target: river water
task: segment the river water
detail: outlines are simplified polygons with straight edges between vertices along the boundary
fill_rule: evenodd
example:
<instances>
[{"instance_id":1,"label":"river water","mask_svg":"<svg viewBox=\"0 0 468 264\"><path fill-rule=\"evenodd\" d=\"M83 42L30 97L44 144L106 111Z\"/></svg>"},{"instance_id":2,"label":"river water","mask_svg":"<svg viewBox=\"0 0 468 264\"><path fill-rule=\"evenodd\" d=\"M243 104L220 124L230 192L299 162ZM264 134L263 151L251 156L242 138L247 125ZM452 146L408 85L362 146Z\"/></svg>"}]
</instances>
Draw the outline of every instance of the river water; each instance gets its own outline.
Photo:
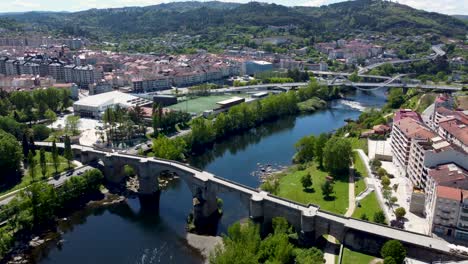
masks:
<instances>
[{"instance_id":1,"label":"river water","mask_svg":"<svg viewBox=\"0 0 468 264\"><path fill-rule=\"evenodd\" d=\"M191 209L191 192L183 181L174 180L167 190L161 193L159 211L151 211L141 210L138 199L129 199L127 203L99 209L88 209L75 213L63 227L63 244L59 247L54 244L34 253L38 263L67 263L71 264L96 263L202 263L203 259L197 251L187 245L185 238L185 220ZM213 173L219 176L253 187L258 187L259 179L250 174L258 168L258 164L289 165L294 152L294 143L303 136L325 132L331 132L345 124L344 119L356 119L362 110L368 107L380 107L386 102L383 90L366 94L359 91L355 94L350 95L345 99L332 102L329 109L306 115L295 117L287 117L273 123L265 124L251 131L232 137L190 161L192 165ZM228 194L221 194L224 204L224 212L218 228L218 233L224 233L230 224L248 216L248 212L236 199Z\"/></svg>"}]
</instances>

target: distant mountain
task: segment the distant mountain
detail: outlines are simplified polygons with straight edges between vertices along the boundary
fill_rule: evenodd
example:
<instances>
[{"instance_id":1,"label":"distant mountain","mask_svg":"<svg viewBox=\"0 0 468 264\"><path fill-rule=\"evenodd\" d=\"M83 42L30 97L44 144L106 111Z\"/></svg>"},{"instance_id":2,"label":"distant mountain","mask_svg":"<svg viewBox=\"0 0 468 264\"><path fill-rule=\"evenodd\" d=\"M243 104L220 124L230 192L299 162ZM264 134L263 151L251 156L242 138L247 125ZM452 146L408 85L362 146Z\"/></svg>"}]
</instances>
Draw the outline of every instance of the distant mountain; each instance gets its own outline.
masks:
<instances>
[{"instance_id":1,"label":"distant mountain","mask_svg":"<svg viewBox=\"0 0 468 264\"><path fill-rule=\"evenodd\" d=\"M453 15L451 16L465 21L468 21L468 15Z\"/></svg>"},{"instance_id":2,"label":"distant mountain","mask_svg":"<svg viewBox=\"0 0 468 264\"><path fill-rule=\"evenodd\" d=\"M170 32L175 32L183 34L204 34L209 31L211 35L221 35L234 29L256 27L295 25L299 28L295 33L305 36L325 34L331 36L366 30L380 32L390 32L408 35L426 33L434 33L449 36L462 36L466 34L468 28L466 23L456 18L441 14L417 10L407 6L383 0L356 0L319 7L287 7L279 5L254 2L244 4L217 2L178 2L142 7L131 7L107 9L93 9L72 13L32 12L17 14L6 14L1 16L39 30L59 32L65 34L82 35L97 39L110 38L116 39L127 38L142 38L156 36Z\"/></svg>"}]
</instances>

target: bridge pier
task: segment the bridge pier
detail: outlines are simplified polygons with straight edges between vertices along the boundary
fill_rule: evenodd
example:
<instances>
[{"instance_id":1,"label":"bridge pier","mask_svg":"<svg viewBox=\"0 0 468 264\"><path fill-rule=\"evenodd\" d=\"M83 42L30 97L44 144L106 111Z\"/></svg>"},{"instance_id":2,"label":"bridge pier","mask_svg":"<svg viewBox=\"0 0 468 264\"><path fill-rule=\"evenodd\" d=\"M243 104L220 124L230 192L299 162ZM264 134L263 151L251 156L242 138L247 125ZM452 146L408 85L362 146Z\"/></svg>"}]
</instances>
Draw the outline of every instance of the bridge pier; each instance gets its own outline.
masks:
<instances>
[{"instance_id":1,"label":"bridge pier","mask_svg":"<svg viewBox=\"0 0 468 264\"><path fill-rule=\"evenodd\" d=\"M193 197L192 201L193 205L193 223L195 227L197 233L202 234L216 234L217 230L218 222L221 215L218 209L218 205L217 200L216 193L208 182L204 182L202 186L199 186L195 183L191 183L195 185L191 188L193 193Z\"/></svg>"},{"instance_id":2,"label":"bridge pier","mask_svg":"<svg viewBox=\"0 0 468 264\"><path fill-rule=\"evenodd\" d=\"M139 193L139 194L144 195L153 195L153 194L158 192L159 191L159 187L158 180L159 175L158 171L156 171L150 166L150 162L146 159L143 159L139 161L138 169Z\"/></svg>"},{"instance_id":3,"label":"bridge pier","mask_svg":"<svg viewBox=\"0 0 468 264\"><path fill-rule=\"evenodd\" d=\"M315 217L317 212L317 208L315 207L310 206L307 211L303 212L301 215L301 229L299 235L299 243L303 246L311 246L315 244L316 242L315 229L316 231L315 222Z\"/></svg>"}]
</instances>

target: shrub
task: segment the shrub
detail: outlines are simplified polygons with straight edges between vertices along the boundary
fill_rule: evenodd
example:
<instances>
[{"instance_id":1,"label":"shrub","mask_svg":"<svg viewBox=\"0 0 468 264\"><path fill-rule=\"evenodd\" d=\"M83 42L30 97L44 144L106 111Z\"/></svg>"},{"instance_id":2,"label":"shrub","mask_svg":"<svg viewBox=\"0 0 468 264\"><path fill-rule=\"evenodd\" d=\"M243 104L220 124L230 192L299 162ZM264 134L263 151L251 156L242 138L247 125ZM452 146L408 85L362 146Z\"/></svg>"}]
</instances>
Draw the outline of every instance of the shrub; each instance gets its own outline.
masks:
<instances>
[{"instance_id":1,"label":"shrub","mask_svg":"<svg viewBox=\"0 0 468 264\"><path fill-rule=\"evenodd\" d=\"M396 264L402 264L406 256L406 250L402 244L402 243L396 240L388 240L383 246L381 250L381 254L384 259L388 258L389 257L393 258Z\"/></svg>"}]
</instances>

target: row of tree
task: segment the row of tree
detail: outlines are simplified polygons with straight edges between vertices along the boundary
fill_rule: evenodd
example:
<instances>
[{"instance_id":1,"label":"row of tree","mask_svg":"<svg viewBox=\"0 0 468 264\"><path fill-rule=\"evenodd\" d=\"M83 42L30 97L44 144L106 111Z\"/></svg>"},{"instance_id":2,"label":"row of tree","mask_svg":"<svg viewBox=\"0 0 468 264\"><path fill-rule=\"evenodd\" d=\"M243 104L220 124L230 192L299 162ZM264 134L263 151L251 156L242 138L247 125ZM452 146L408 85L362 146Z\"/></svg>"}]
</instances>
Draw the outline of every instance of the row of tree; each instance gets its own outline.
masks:
<instances>
[{"instance_id":1,"label":"row of tree","mask_svg":"<svg viewBox=\"0 0 468 264\"><path fill-rule=\"evenodd\" d=\"M310 84L296 92L292 91L276 95L272 95L268 97L250 104L243 103L232 107L226 113L221 113L212 120L203 118L202 117L193 119L190 124L191 129L191 133L184 137L185 143L184 148L171 144L171 150L161 152L153 148L155 156L162 158L179 157L183 157L184 153L198 152L205 149L206 146L212 144L217 140L227 137L236 133L250 129L264 122L272 121L284 116L296 114L299 112L298 103L309 99L315 97L326 100L332 99L338 96L339 90L336 88L330 89L325 86L320 86L315 80L311 80ZM162 141L168 142L162 137L156 139L154 145L161 145ZM165 155L165 153L178 153L176 154L170 154ZM176 145L181 145L179 141Z\"/></svg>"},{"instance_id":2,"label":"row of tree","mask_svg":"<svg viewBox=\"0 0 468 264\"><path fill-rule=\"evenodd\" d=\"M20 192L9 204L2 208L0 215L0 222L7 221L7 224L2 229L0 237L0 259L9 251L16 241L29 237L31 232L42 228L54 223L56 216L61 212L79 204L83 198L84 194L97 192L103 180L103 175L99 170L95 169L83 173L80 177L73 177L67 180L62 187L56 189L52 186L43 182L36 182L31 185L25 190Z\"/></svg>"},{"instance_id":3,"label":"row of tree","mask_svg":"<svg viewBox=\"0 0 468 264\"><path fill-rule=\"evenodd\" d=\"M352 146L349 140L345 138L336 137L336 136L331 137L328 135L323 133L318 136L311 135L301 138L296 144L296 153L294 159L295 163L305 163L315 160L320 167L325 169L333 175L337 175L347 172L352 162Z\"/></svg>"},{"instance_id":4,"label":"row of tree","mask_svg":"<svg viewBox=\"0 0 468 264\"><path fill-rule=\"evenodd\" d=\"M272 220L273 232L262 240L260 235L259 226L251 222L245 224L235 223L228 228L228 234L223 237L223 246L217 246L210 257L210 264L229 264L234 262L247 264L266 263L286 263L309 264L318 264L324 262L324 257L322 252L316 248L299 248L296 243L290 241L297 242L296 235L292 228L284 218L279 217Z\"/></svg>"},{"instance_id":5,"label":"row of tree","mask_svg":"<svg viewBox=\"0 0 468 264\"><path fill-rule=\"evenodd\" d=\"M19 122L33 121L46 118L51 114L50 112L54 113L65 110L67 107L71 106L70 91L66 89L50 88L45 89L39 89L32 91L17 91L9 93L2 91L0 93L0 115L5 116L9 115Z\"/></svg>"}]
</instances>

